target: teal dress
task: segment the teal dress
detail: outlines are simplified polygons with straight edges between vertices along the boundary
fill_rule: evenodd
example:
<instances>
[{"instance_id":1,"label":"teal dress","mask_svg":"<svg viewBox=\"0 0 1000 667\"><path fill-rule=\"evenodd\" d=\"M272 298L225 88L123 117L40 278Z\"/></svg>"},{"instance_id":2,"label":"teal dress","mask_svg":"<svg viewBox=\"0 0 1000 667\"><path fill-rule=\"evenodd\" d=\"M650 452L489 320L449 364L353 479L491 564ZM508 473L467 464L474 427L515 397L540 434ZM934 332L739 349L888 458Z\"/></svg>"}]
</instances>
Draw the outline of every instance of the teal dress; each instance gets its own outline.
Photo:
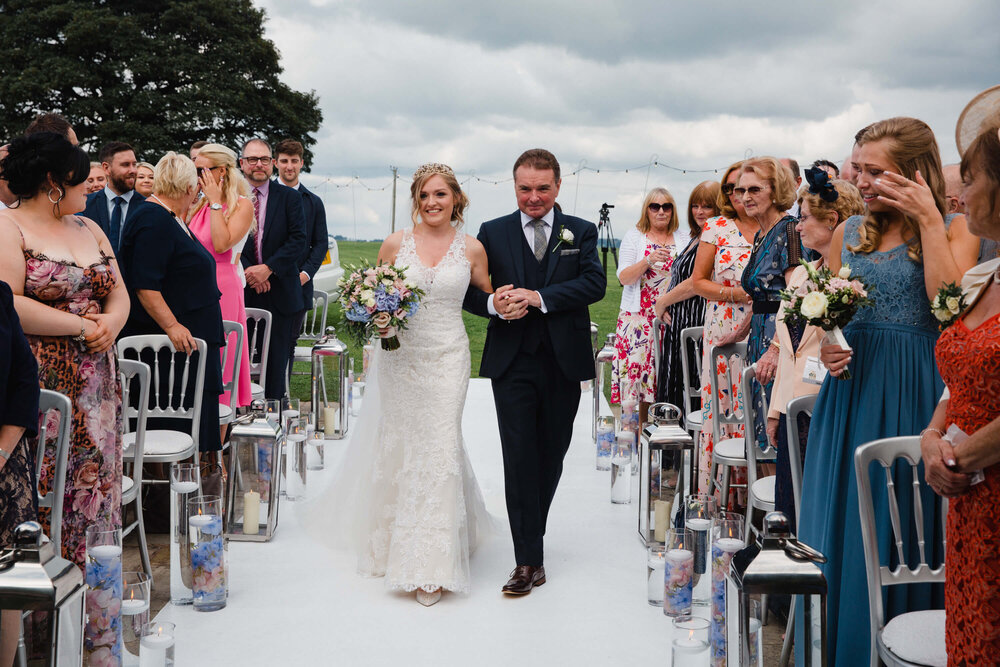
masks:
<instances>
[{"instance_id":1,"label":"teal dress","mask_svg":"<svg viewBox=\"0 0 1000 667\"><path fill-rule=\"evenodd\" d=\"M861 534L854 457L856 448L875 439L918 434L928 424L944 387L936 368L934 349L939 332L926 295L922 265L909 260L905 244L884 252L854 253L847 248L859 242L860 215L846 220L841 263L869 285L874 305L860 309L843 333L854 351L849 380L828 377L820 391L810 427L803 480L799 538L825 554L829 560L823 568L828 584L828 664L854 667L869 663L870 627L865 561ZM883 598L886 621L905 611L943 608L943 586L924 584L892 587ZM877 464L869 471L875 496L875 513L882 564L894 567L898 562L892 542L884 472ZM910 532L903 543L912 547L906 558L911 565L919 561L912 512L912 480L908 464L897 466L894 473L903 529ZM922 498L927 545L934 545L928 555L933 568L943 561L942 526L933 517L942 500L925 485ZM796 664L803 664L801 614L796 629Z\"/></svg>"}]
</instances>

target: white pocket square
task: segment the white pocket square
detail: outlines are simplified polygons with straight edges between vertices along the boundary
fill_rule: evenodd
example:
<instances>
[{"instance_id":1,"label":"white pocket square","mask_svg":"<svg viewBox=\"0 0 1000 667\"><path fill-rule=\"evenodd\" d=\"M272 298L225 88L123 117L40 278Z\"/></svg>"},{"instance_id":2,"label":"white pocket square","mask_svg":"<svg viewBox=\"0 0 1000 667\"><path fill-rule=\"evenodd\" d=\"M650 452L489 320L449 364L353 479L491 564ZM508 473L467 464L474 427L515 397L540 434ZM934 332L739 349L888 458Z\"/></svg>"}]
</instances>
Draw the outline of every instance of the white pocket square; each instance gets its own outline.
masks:
<instances>
[{"instance_id":1,"label":"white pocket square","mask_svg":"<svg viewBox=\"0 0 1000 667\"><path fill-rule=\"evenodd\" d=\"M577 254L581 251L578 249L568 249L564 250L560 250L560 256L567 255Z\"/></svg>"}]
</instances>

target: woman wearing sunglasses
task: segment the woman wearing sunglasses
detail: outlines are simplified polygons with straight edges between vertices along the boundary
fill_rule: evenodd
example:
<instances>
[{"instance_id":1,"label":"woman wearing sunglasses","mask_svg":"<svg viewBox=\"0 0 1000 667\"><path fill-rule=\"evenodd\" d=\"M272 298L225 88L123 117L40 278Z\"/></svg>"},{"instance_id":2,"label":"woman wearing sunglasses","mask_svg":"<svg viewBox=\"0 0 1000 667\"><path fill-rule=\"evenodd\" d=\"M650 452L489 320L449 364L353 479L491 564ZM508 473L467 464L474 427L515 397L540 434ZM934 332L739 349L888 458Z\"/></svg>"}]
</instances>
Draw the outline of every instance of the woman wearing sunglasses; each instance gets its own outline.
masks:
<instances>
[{"instance_id":1,"label":"woman wearing sunglasses","mask_svg":"<svg viewBox=\"0 0 1000 667\"><path fill-rule=\"evenodd\" d=\"M617 353L612 365L611 404L639 401L641 422L645 423L647 406L655 400L656 382L653 348L654 305L658 298L667 291L674 259L690 240L688 232L679 228L675 202L671 194L665 188L654 188L646 196L637 226L626 233L621 243L617 276L623 287L619 316L616 329L616 345Z\"/></svg>"}]
</instances>

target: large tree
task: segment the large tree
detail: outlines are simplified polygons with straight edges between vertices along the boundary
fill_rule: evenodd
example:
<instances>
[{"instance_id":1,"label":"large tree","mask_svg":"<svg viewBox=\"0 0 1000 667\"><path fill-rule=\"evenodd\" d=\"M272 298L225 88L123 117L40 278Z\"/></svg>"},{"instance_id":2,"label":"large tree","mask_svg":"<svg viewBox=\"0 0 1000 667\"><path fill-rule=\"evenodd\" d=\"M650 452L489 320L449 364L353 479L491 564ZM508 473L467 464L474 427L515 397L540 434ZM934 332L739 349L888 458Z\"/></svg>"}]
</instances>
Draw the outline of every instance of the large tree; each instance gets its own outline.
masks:
<instances>
[{"instance_id":1,"label":"large tree","mask_svg":"<svg viewBox=\"0 0 1000 667\"><path fill-rule=\"evenodd\" d=\"M83 147L93 152L108 140L133 142L141 159L154 160L170 149L184 151L196 140L216 141L237 149L248 137L297 138L309 147L322 119L315 93L294 91L278 79L282 71L276 46L263 36L265 13L247 0L100 0L0 0L0 140L20 134L35 115L42 112L60 112L72 123Z\"/></svg>"}]
</instances>

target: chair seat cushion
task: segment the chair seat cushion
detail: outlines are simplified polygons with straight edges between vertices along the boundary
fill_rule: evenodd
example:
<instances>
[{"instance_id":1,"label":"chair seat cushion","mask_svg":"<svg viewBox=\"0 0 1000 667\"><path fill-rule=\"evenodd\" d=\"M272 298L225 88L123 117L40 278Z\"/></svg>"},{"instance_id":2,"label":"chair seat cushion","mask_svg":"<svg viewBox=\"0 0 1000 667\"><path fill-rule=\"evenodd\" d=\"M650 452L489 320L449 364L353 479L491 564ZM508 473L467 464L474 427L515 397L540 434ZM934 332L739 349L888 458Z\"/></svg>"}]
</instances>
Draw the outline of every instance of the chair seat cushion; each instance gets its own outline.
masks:
<instances>
[{"instance_id":1,"label":"chair seat cushion","mask_svg":"<svg viewBox=\"0 0 1000 667\"><path fill-rule=\"evenodd\" d=\"M264 397L264 390L261 384L256 383L252 382L250 384L252 398L256 399Z\"/></svg>"},{"instance_id":2,"label":"chair seat cushion","mask_svg":"<svg viewBox=\"0 0 1000 667\"><path fill-rule=\"evenodd\" d=\"M758 504L763 503L769 504L773 510L775 499L775 481L776 477L772 475L758 479L752 486L752 492L755 499Z\"/></svg>"},{"instance_id":3,"label":"chair seat cushion","mask_svg":"<svg viewBox=\"0 0 1000 667\"><path fill-rule=\"evenodd\" d=\"M293 360L297 362L311 362L312 354L312 347L298 346L294 348Z\"/></svg>"},{"instance_id":4,"label":"chair seat cushion","mask_svg":"<svg viewBox=\"0 0 1000 667\"><path fill-rule=\"evenodd\" d=\"M945 610L929 610L906 613L891 619L881 632L882 643L898 657L916 664L945 667L947 663L947 656L945 638Z\"/></svg>"},{"instance_id":5,"label":"chair seat cushion","mask_svg":"<svg viewBox=\"0 0 1000 667\"><path fill-rule=\"evenodd\" d=\"M716 444L713 451L715 457L720 457L734 461L743 461L742 465L745 466L745 442L744 438L731 438L722 440Z\"/></svg>"},{"instance_id":6,"label":"chair seat cushion","mask_svg":"<svg viewBox=\"0 0 1000 667\"><path fill-rule=\"evenodd\" d=\"M131 477L127 476L122 476L122 494L123 498L134 486L134 481Z\"/></svg>"},{"instance_id":7,"label":"chair seat cushion","mask_svg":"<svg viewBox=\"0 0 1000 667\"><path fill-rule=\"evenodd\" d=\"M233 411L229 404L219 403L219 421L220 425L228 424L232 421L233 417Z\"/></svg>"},{"instance_id":8,"label":"chair seat cushion","mask_svg":"<svg viewBox=\"0 0 1000 667\"><path fill-rule=\"evenodd\" d=\"M169 430L147 430L145 435L144 452L144 458L175 455L185 452L194 445L190 435L179 431ZM134 457L133 447L135 440L135 433L129 433L124 436L125 457L130 458Z\"/></svg>"}]
</instances>

